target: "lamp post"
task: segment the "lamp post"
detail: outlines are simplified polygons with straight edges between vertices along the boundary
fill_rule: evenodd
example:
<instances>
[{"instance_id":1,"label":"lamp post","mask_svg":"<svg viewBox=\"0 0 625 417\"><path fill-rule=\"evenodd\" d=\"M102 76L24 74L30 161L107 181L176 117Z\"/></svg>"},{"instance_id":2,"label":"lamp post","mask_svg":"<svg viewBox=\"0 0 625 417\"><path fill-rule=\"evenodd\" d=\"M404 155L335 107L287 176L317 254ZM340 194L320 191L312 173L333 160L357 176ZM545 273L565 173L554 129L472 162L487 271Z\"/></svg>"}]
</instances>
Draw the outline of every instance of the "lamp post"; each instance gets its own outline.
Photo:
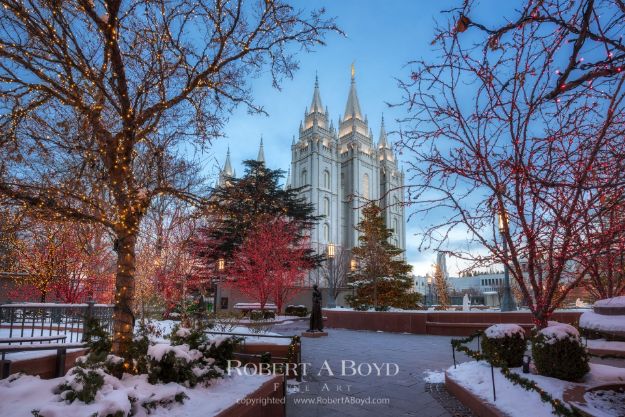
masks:
<instances>
[{"instance_id":1,"label":"lamp post","mask_svg":"<svg viewBox=\"0 0 625 417\"><path fill-rule=\"evenodd\" d=\"M356 259L351 258L353 259L350 260L350 272L352 272L352 273L356 270L358 265ZM355 295L355 288L353 284L352 285L352 299Z\"/></svg>"},{"instance_id":2,"label":"lamp post","mask_svg":"<svg viewBox=\"0 0 625 417\"><path fill-rule=\"evenodd\" d=\"M217 311L218 291L218 283L225 268L225 262L224 258L219 258L217 262L217 275L213 282L213 293L214 299L213 306L213 310L216 315Z\"/></svg>"},{"instance_id":3,"label":"lamp post","mask_svg":"<svg viewBox=\"0 0 625 417\"><path fill-rule=\"evenodd\" d=\"M428 275L427 278L427 280L428 292L426 305L430 306L433 304L431 288L432 282L432 277Z\"/></svg>"},{"instance_id":4,"label":"lamp post","mask_svg":"<svg viewBox=\"0 0 625 417\"><path fill-rule=\"evenodd\" d=\"M334 267L335 250L335 246L332 242L327 245L327 251L329 274L328 280L329 282L328 301L327 306L330 308L336 308L336 301L334 295L334 291L336 287L336 279Z\"/></svg>"},{"instance_id":5,"label":"lamp post","mask_svg":"<svg viewBox=\"0 0 625 417\"><path fill-rule=\"evenodd\" d=\"M508 253L507 238L506 240L505 232L508 226L508 218L505 209L503 209L498 215L498 224L501 237L502 237L505 262L504 263L504 275L503 298L502 302L500 304L500 309L502 312L511 311L516 311L515 303L511 291L509 276L509 269L507 261Z\"/></svg>"}]
</instances>

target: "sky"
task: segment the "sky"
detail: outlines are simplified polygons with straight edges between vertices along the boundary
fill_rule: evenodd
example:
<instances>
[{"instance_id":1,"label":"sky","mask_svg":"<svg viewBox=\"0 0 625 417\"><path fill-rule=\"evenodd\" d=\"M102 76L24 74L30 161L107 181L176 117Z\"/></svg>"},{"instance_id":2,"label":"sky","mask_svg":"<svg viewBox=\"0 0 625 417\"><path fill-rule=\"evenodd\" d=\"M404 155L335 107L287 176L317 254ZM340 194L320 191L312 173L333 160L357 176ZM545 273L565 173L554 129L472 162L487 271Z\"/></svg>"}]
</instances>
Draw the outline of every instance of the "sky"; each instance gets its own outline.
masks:
<instances>
[{"instance_id":1,"label":"sky","mask_svg":"<svg viewBox=\"0 0 625 417\"><path fill-rule=\"evenodd\" d=\"M309 54L302 53L297 56L300 66L293 79L283 81L280 91L273 88L267 75L253 80L252 89L256 104L262 105L269 115L251 115L243 108L237 108L224 127L225 137L214 142L206 172L216 178L218 166L223 164L228 146L230 147L232 164L238 175L242 174L241 161L256 158L261 135L264 143L266 162L269 168L288 170L291 158L291 143L293 136L297 137L299 124L312 98L315 76L318 74L322 104L327 107L336 127L345 107L350 84L351 64L354 63L358 93L362 110L367 115L376 140L379 134L381 117L383 113L387 131L399 130L395 119L402 117L405 110L396 107L391 108L385 103L398 103L402 97L395 78L406 78L408 71L405 65L411 60L436 56L430 44L434 37L435 20L442 22L449 16L440 12L459 5L460 1L392 0L383 1L369 0L300 0L293 3L298 8L325 8L329 16L337 16L337 24L345 33L345 37L335 34L326 38L327 45ZM413 266L413 274L422 275L430 271L437 255L433 252L418 252L419 238L415 234L424 226L423 219L412 217L408 223L406 237L407 245L406 258ZM455 276L459 267L455 260L447 259L449 273ZM410 214L410 207L406 207L406 215Z\"/></svg>"}]
</instances>

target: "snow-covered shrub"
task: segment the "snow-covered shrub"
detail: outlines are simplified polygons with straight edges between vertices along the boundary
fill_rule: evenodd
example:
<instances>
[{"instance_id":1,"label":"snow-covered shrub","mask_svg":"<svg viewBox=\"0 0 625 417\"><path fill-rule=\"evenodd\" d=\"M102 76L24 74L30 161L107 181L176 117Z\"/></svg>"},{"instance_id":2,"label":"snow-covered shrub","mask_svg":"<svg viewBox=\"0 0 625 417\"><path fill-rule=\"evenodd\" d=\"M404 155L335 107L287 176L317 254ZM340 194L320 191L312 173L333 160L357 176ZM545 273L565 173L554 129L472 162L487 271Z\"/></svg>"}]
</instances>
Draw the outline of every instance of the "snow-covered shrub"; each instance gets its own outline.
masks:
<instances>
[{"instance_id":1,"label":"snow-covered shrub","mask_svg":"<svg viewBox=\"0 0 625 417\"><path fill-rule=\"evenodd\" d=\"M262 310L252 310L250 313L250 320L255 321L268 320L272 319L271 320L275 319L275 313L274 311Z\"/></svg>"},{"instance_id":2,"label":"snow-covered shrub","mask_svg":"<svg viewBox=\"0 0 625 417\"><path fill-rule=\"evenodd\" d=\"M524 354L527 346L524 331L521 326L514 324L495 324L485 330L481 343L482 349L485 355L497 362L499 361L508 367L514 367L521 366Z\"/></svg>"},{"instance_id":3,"label":"snow-covered shrub","mask_svg":"<svg viewBox=\"0 0 625 417\"><path fill-rule=\"evenodd\" d=\"M175 325L172 329L171 333L169 337L172 345L181 345L186 344L192 349L198 349L207 339L204 327L200 327L188 328L177 325Z\"/></svg>"},{"instance_id":4,"label":"snow-covered shrub","mask_svg":"<svg viewBox=\"0 0 625 417\"><path fill-rule=\"evenodd\" d=\"M549 326L538 331L532 342L532 354L535 365L540 374L564 380L572 381L577 380L584 376L589 370L588 360L589 360L588 354L580 339L579 332L571 325L560 323L550 322Z\"/></svg>"},{"instance_id":5,"label":"snow-covered shrub","mask_svg":"<svg viewBox=\"0 0 625 417\"><path fill-rule=\"evenodd\" d=\"M148 381L153 384L159 382L167 383L172 382L180 383L192 387L202 380L200 379L204 372L198 372L204 367L202 362L203 356L202 352L195 349L190 349L188 345L184 344L175 346L168 343L159 343L149 347L147 354L149 362Z\"/></svg>"},{"instance_id":6,"label":"snow-covered shrub","mask_svg":"<svg viewBox=\"0 0 625 417\"><path fill-rule=\"evenodd\" d=\"M205 344L199 348L203 352L204 356L214 360L214 365L219 367L224 370L227 368L228 360L232 360L234 351L236 347L243 339L239 337L215 337L215 338L207 340Z\"/></svg>"},{"instance_id":7,"label":"snow-covered shrub","mask_svg":"<svg viewBox=\"0 0 625 417\"><path fill-rule=\"evenodd\" d=\"M392 307L385 305L381 305L383 306L379 306L375 307L375 311L385 312L390 311L390 308Z\"/></svg>"},{"instance_id":8,"label":"snow-covered shrub","mask_svg":"<svg viewBox=\"0 0 625 417\"><path fill-rule=\"evenodd\" d=\"M83 368L78 366L71 369L65 377L63 383L56 388L56 393L60 395L62 399L69 403L78 400L88 404L94 400L98 391L104 384L106 374L102 369L94 368L96 369Z\"/></svg>"},{"instance_id":9,"label":"snow-covered shrub","mask_svg":"<svg viewBox=\"0 0 625 417\"><path fill-rule=\"evenodd\" d=\"M295 305L290 305L286 307L285 311L285 315L290 316L304 317L308 316L308 310L306 306L302 305L294 306Z\"/></svg>"}]
</instances>

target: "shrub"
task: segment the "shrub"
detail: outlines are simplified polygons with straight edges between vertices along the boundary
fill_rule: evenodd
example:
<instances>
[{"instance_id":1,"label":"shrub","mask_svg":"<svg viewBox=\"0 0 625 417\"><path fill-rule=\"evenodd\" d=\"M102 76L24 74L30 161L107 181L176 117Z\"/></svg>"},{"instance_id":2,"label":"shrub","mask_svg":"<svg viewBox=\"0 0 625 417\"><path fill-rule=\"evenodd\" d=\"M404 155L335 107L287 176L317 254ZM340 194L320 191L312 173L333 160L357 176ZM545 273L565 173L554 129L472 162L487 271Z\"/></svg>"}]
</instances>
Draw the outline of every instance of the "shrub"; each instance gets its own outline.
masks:
<instances>
[{"instance_id":1,"label":"shrub","mask_svg":"<svg viewBox=\"0 0 625 417\"><path fill-rule=\"evenodd\" d=\"M515 324L496 324L486 329L481 342L482 349L485 355L494 360L499 361L508 367L517 367L522 365L523 357L527 347L523 328Z\"/></svg>"},{"instance_id":2,"label":"shrub","mask_svg":"<svg viewBox=\"0 0 625 417\"><path fill-rule=\"evenodd\" d=\"M71 369L65 377L64 382L56 388L57 392L65 402L71 403L77 399L87 404L93 402L98 391L104 384L104 380L105 372L100 369L91 369L83 368L78 366Z\"/></svg>"},{"instance_id":3,"label":"shrub","mask_svg":"<svg viewBox=\"0 0 625 417\"><path fill-rule=\"evenodd\" d=\"M240 313L230 312L224 311L226 312L219 312L213 315L212 320L212 324L214 329L219 332L224 332L228 333L233 331L239 323L241 317Z\"/></svg>"},{"instance_id":4,"label":"shrub","mask_svg":"<svg viewBox=\"0 0 625 417\"><path fill-rule=\"evenodd\" d=\"M200 349L203 353L205 357L208 357L214 360L214 365L219 367L225 370L229 360L233 360L233 354L236 347L243 339L239 337L217 337L208 340Z\"/></svg>"},{"instance_id":5,"label":"shrub","mask_svg":"<svg viewBox=\"0 0 625 417\"><path fill-rule=\"evenodd\" d=\"M579 379L585 375L589 370L588 360L589 360L588 354L585 348L581 343L578 331L571 325L559 323L555 323L537 332L532 342L532 354L535 365L539 373L543 375L569 381L574 381Z\"/></svg>"},{"instance_id":6,"label":"shrub","mask_svg":"<svg viewBox=\"0 0 625 417\"><path fill-rule=\"evenodd\" d=\"M171 333L169 337L172 345L181 345L186 344L192 349L198 349L200 345L204 344L207 339L204 327L200 326L199 327L189 328L183 327L177 324L172 329Z\"/></svg>"},{"instance_id":7,"label":"shrub","mask_svg":"<svg viewBox=\"0 0 625 417\"><path fill-rule=\"evenodd\" d=\"M375 307L375 311L386 312L390 310L390 307L385 305L381 305L383 306L379 306Z\"/></svg>"},{"instance_id":8,"label":"shrub","mask_svg":"<svg viewBox=\"0 0 625 417\"><path fill-rule=\"evenodd\" d=\"M275 319L275 312L266 310L252 310L250 313L250 320L255 321L266 320L270 320Z\"/></svg>"},{"instance_id":9,"label":"shrub","mask_svg":"<svg viewBox=\"0 0 625 417\"><path fill-rule=\"evenodd\" d=\"M308 316L308 310L306 306L301 305L297 306L290 305L286 307L285 311L285 315L290 316L304 317Z\"/></svg>"}]
</instances>

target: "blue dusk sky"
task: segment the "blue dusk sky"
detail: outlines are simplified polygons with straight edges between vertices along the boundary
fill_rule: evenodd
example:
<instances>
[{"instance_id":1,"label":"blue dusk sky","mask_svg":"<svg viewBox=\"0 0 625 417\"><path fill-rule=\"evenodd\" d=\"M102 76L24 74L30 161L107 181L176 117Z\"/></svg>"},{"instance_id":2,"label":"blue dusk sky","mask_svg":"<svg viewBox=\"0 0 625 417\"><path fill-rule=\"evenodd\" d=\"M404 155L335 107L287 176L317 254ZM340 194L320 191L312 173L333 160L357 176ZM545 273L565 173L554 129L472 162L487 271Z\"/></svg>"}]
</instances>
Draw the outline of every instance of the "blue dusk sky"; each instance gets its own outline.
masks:
<instances>
[{"instance_id":1,"label":"blue dusk sky","mask_svg":"<svg viewBox=\"0 0 625 417\"><path fill-rule=\"evenodd\" d=\"M344 110L350 84L350 66L354 61L357 87L362 110L366 114L377 142L383 112L387 131L400 130L395 120L404 116L402 108L389 108L386 103L398 103L402 97L395 78L407 78L406 62L419 58L433 58L437 55L430 44L434 37L435 21L443 22L450 16L440 12L460 5L460 0L450 1L391 0L387 1L362 0L308 1L295 1L295 6L301 8L325 8L329 16L336 16L338 25L345 33L345 37L334 34L326 39L327 45L309 54L302 53L297 56L301 67L292 80L284 80L279 91L274 89L268 76L262 76L252 82L253 95L257 103L265 108L269 115L250 115L245 108L238 108L224 127L225 138L215 140L206 166L207 174L216 179L219 165L223 165L228 145L231 151L231 159L238 176L242 173L241 161L256 158L261 134L264 140L266 162L269 168L288 170L291 157L290 147L293 136L297 138L299 124L312 98L315 74L318 74L322 102L328 109L336 127ZM419 238L415 234L432 221L412 216L407 227L407 259L414 266L413 273L420 275L429 272L436 256L434 252L418 252ZM459 267L455 260L448 258L448 269L453 276ZM411 210L408 206L405 214L410 214Z\"/></svg>"}]
</instances>

